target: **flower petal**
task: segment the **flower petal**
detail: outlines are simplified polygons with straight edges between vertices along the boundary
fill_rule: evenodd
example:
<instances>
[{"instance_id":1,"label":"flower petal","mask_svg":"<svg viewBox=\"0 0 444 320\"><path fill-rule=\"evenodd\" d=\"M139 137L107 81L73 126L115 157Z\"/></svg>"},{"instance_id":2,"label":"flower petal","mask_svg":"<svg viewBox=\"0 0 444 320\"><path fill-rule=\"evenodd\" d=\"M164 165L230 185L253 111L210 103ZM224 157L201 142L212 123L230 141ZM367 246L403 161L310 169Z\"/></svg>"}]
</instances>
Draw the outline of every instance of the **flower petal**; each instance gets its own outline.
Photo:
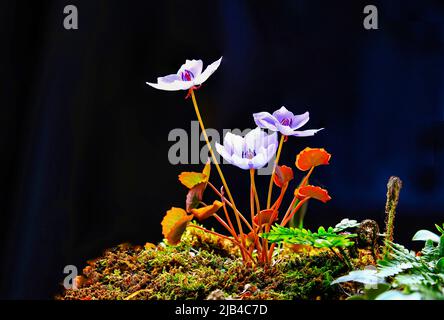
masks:
<instances>
[{"instance_id":1,"label":"flower petal","mask_svg":"<svg viewBox=\"0 0 444 320\"><path fill-rule=\"evenodd\" d=\"M193 75L194 79L196 79L202 72L203 67L203 63L202 60L196 60L192 59L194 60L186 60L185 64L182 65L177 73L177 75L181 80L182 73L186 71L186 70L190 71Z\"/></svg>"},{"instance_id":2,"label":"flower petal","mask_svg":"<svg viewBox=\"0 0 444 320\"><path fill-rule=\"evenodd\" d=\"M250 164L250 169L259 169L265 166L268 162L267 158L265 153L260 153L251 159Z\"/></svg>"},{"instance_id":3,"label":"flower petal","mask_svg":"<svg viewBox=\"0 0 444 320\"><path fill-rule=\"evenodd\" d=\"M291 119L295 116L294 115L291 111L287 110L283 105L281 108L274 112L273 111L273 116L278 120L276 121L280 122L285 119Z\"/></svg>"},{"instance_id":4,"label":"flower petal","mask_svg":"<svg viewBox=\"0 0 444 320\"><path fill-rule=\"evenodd\" d=\"M256 128L247 133L244 138L245 144L245 151L254 151L260 147L265 141L264 139L266 135L259 127L256 127Z\"/></svg>"},{"instance_id":5,"label":"flower petal","mask_svg":"<svg viewBox=\"0 0 444 320\"><path fill-rule=\"evenodd\" d=\"M242 155L245 150L245 142L244 138L238 135L233 134L229 132L225 135L224 142L224 146L227 142L229 148L233 149L231 151L231 155L236 155L240 157L242 157Z\"/></svg>"},{"instance_id":6,"label":"flower petal","mask_svg":"<svg viewBox=\"0 0 444 320\"><path fill-rule=\"evenodd\" d=\"M257 126L264 129L268 129L274 131L278 131L276 125L278 122L276 118L274 116L267 112L259 112L252 115Z\"/></svg>"},{"instance_id":7,"label":"flower petal","mask_svg":"<svg viewBox=\"0 0 444 320\"><path fill-rule=\"evenodd\" d=\"M331 198L328 193L328 191L322 188L316 186L308 185L296 189L295 192L295 196L300 200L302 200L308 197L316 199L325 203L330 200L331 200Z\"/></svg>"},{"instance_id":8,"label":"flower petal","mask_svg":"<svg viewBox=\"0 0 444 320\"><path fill-rule=\"evenodd\" d=\"M151 83L147 82L145 83L149 85L152 87L160 90L171 91L186 90L190 89L193 85L194 84L190 81L191 82L186 81L176 80L177 81L169 82L165 82Z\"/></svg>"},{"instance_id":9,"label":"flower petal","mask_svg":"<svg viewBox=\"0 0 444 320\"><path fill-rule=\"evenodd\" d=\"M263 145L266 149L267 148L271 145L274 145L278 146L278 136L277 132L274 132L265 137L267 138L266 139Z\"/></svg>"},{"instance_id":10,"label":"flower petal","mask_svg":"<svg viewBox=\"0 0 444 320\"><path fill-rule=\"evenodd\" d=\"M299 137L303 137L312 136L316 134L318 132L324 129L325 128L322 128L318 129L312 129L301 131L292 131L291 135L290 133L289 135Z\"/></svg>"},{"instance_id":11,"label":"flower petal","mask_svg":"<svg viewBox=\"0 0 444 320\"><path fill-rule=\"evenodd\" d=\"M275 144L271 144L267 147L266 152L267 163L275 156L277 149L278 146L277 143Z\"/></svg>"},{"instance_id":12,"label":"flower petal","mask_svg":"<svg viewBox=\"0 0 444 320\"><path fill-rule=\"evenodd\" d=\"M232 154L229 154L224 146L223 146L216 142L215 146L216 150L222 157L224 159L228 162L232 164Z\"/></svg>"},{"instance_id":13,"label":"flower petal","mask_svg":"<svg viewBox=\"0 0 444 320\"><path fill-rule=\"evenodd\" d=\"M194 82L195 85L199 85L206 81L218 68L220 65L222 58L222 56L220 59L207 66L207 68L199 75L195 77Z\"/></svg>"},{"instance_id":14,"label":"flower petal","mask_svg":"<svg viewBox=\"0 0 444 320\"><path fill-rule=\"evenodd\" d=\"M298 129L305 125L309 120L309 112L305 112L305 113L299 115L295 115L292 119L291 129Z\"/></svg>"},{"instance_id":15,"label":"flower petal","mask_svg":"<svg viewBox=\"0 0 444 320\"><path fill-rule=\"evenodd\" d=\"M331 156L325 149L321 148L311 148L307 147L297 155L295 164L298 169L302 171L306 171L314 167L321 165L328 165L330 160Z\"/></svg>"},{"instance_id":16,"label":"flower petal","mask_svg":"<svg viewBox=\"0 0 444 320\"><path fill-rule=\"evenodd\" d=\"M181 77L176 74L172 74L162 77L158 77L157 80L158 83L173 83L175 81L182 81Z\"/></svg>"},{"instance_id":17,"label":"flower petal","mask_svg":"<svg viewBox=\"0 0 444 320\"><path fill-rule=\"evenodd\" d=\"M233 161L230 163L242 169L246 170L251 169L250 165L251 163L252 162L248 159L237 156L239 155L233 154L231 160Z\"/></svg>"}]
</instances>

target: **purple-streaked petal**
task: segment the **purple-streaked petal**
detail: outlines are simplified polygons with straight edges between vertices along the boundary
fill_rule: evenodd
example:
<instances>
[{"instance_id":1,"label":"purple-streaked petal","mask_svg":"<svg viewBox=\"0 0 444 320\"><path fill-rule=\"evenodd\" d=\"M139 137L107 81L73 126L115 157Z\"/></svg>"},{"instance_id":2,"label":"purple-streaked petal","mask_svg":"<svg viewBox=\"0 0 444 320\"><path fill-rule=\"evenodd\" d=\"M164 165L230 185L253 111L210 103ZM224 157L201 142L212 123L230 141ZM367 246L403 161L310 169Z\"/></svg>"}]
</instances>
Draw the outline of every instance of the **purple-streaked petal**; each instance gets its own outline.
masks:
<instances>
[{"instance_id":1,"label":"purple-streaked petal","mask_svg":"<svg viewBox=\"0 0 444 320\"><path fill-rule=\"evenodd\" d=\"M196 60L192 59L194 60L186 60L185 64L183 64L177 73L177 75L181 78L182 73L186 70L190 71L192 73L193 77L193 79L192 80L197 78L202 72L203 64L202 60Z\"/></svg>"},{"instance_id":2,"label":"purple-streaked petal","mask_svg":"<svg viewBox=\"0 0 444 320\"><path fill-rule=\"evenodd\" d=\"M273 131L277 131L278 130L276 126L277 120L274 116L267 112L259 112L252 115L257 126L264 129L268 129Z\"/></svg>"},{"instance_id":3,"label":"purple-streaked petal","mask_svg":"<svg viewBox=\"0 0 444 320\"><path fill-rule=\"evenodd\" d=\"M176 74L172 74L162 77L158 77L157 79L157 83L173 83L175 81L182 81L180 77Z\"/></svg>"},{"instance_id":4,"label":"purple-streaked petal","mask_svg":"<svg viewBox=\"0 0 444 320\"><path fill-rule=\"evenodd\" d=\"M294 131L290 134L288 135L299 137L303 137L312 136L316 134L319 131L323 130L325 128L320 128L322 129L313 129L301 131Z\"/></svg>"},{"instance_id":5,"label":"purple-streaked petal","mask_svg":"<svg viewBox=\"0 0 444 320\"><path fill-rule=\"evenodd\" d=\"M279 123L278 122L277 127L279 132L283 135L287 136L292 135L292 133L295 131L289 126L283 125Z\"/></svg>"},{"instance_id":6,"label":"purple-streaked petal","mask_svg":"<svg viewBox=\"0 0 444 320\"><path fill-rule=\"evenodd\" d=\"M151 83L147 82L145 83L152 87L161 90L170 91L187 90L193 86L193 82L177 81L178 80L169 83L167 82Z\"/></svg>"},{"instance_id":7,"label":"purple-streaked petal","mask_svg":"<svg viewBox=\"0 0 444 320\"><path fill-rule=\"evenodd\" d=\"M268 146L265 152L266 154L267 163L275 156L277 149L278 145L276 141L276 144L272 144Z\"/></svg>"},{"instance_id":8,"label":"purple-streaked petal","mask_svg":"<svg viewBox=\"0 0 444 320\"><path fill-rule=\"evenodd\" d=\"M294 114L288 110L283 106L280 109L274 112L273 111L273 116L276 118L279 123L283 121L285 119L292 119L294 116Z\"/></svg>"},{"instance_id":9,"label":"purple-streaked petal","mask_svg":"<svg viewBox=\"0 0 444 320\"><path fill-rule=\"evenodd\" d=\"M220 65L222 58L222 56L220 59L207 66L207 67L202 73L195 77L194 81L195 85L199 85L206 81L218 68Z\"/></svg>"},{"instance_id":10,"label":"purple-streaked petal","mask_svg":"<svg viewBox=\"0 0 444 320\"><path fill-rule=\"evenodd\" d=\"M268 148L268 146L274 144L274 145L278 145L278 137L277 132L274 132L266 136L263 146L264 148Z\"/></svg>"},{"instance_id":11,"label":"purple-streaked petal","mask_svg":"<svg viewBox=\"0 0 444 320\"><path fill-rule=\"evenodd\" d=\"M305 113L299 115L295 115L292 119L292 121L291 128L295 130L296 129L298 129L305 125L309 120L309 112L305 112Z\"/></svg>"}]
</instances>

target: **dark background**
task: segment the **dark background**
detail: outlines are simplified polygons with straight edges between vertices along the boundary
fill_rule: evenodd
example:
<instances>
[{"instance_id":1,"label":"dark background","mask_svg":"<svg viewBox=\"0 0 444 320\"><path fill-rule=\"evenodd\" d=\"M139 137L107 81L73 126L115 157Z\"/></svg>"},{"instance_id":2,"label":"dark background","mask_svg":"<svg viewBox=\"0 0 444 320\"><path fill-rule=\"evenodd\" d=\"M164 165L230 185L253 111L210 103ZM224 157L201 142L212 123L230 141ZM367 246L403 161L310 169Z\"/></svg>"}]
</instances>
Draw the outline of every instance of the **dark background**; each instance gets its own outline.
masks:
<instances>
[{"instance_id":1,"label":"dark background","mask_svg":"<svg viewBox=\"0 0 444 320\"><path fill-rule=\"evenodd\" d=\"M396 223L395 240L408 244L417 228L433 229L433 223L443 221L444 201L444 142L444 4L440 1L329 1L297 0L260 2L256 1L61 1L0 1L0 140L1 146L0 189L0 253L1 265L0 299L50 299L59 291L65 265L73 264L83 268L86 260L96 257L106 248L124 242L139 244L161 241L161 219L167 208L184 205L185 190L176 179L181 171L200 170L201 166L174 166L168 163L168 133L174 128L190 129L190 123L195 117L190 100L184 100L185 92L161 92L148 87L145 82L176 71L187 58L203 59L205 65L223 56L222 65L197 93L206 126L220 130L227 128L253 128L252 112L273 111L283 104L296 113L311 111L311 119L306 128L327 128L313 138L290 138L285 147L282 162L291 165L297 153L306 146L324 147L333 154L331 165L317 170L313 181L328 188L333 200L326 205L311 203L306 220L306 226L333 225L343 218L371 218L383 223L386 186L389 175L398 175L404 182ZM248 172L225 165L224 171L240 205L248 207ZM362 25L364 7L372 3L379 8L379 30L365 30ZM77 5L79 12L79 30L63 29L63 7L69 4ZM265 191L268 178L257 181Z\"/></svg>"}]
</instances>

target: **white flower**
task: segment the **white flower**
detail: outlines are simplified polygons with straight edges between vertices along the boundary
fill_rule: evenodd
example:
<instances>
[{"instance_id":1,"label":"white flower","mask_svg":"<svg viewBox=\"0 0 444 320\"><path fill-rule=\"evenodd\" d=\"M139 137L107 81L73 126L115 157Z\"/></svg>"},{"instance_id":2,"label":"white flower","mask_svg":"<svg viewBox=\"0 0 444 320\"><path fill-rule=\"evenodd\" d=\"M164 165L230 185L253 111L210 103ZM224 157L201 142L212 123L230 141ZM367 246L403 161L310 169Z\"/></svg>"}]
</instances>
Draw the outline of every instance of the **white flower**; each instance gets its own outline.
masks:
<instances>
[{"instance_id":1,"label":"white flower","mask_svg":"<svg viewBox=\"0 0 444 320\"><path fill-rule=\"evenodd\" d=\"M265 166L275 154L278 146L277 133L273 132L272 134L268 135L258 127L248 133L243 137L228 132L225 136L223 146L216 142L215 146L218 153L229 163L243 169L259 169Z\"/></svg>"},{"instance_id":2,"label":"white flower","mask_svg":"<svg viewBox=\"0 0 444 320\"><path fill-rule=\"evenodd\" d=\"M147 82L147 84L157 89L169 91L187 90L195 86L199 86L209 78L218 68L221 62L222 56L220 59L207 66L207 67L202 73L203 65L202 60L186 60L185 64L182 65L177 73L178 74L172 74L162 77L157 77L157 83L151 83Z\"/></svg>"}]
</instances>

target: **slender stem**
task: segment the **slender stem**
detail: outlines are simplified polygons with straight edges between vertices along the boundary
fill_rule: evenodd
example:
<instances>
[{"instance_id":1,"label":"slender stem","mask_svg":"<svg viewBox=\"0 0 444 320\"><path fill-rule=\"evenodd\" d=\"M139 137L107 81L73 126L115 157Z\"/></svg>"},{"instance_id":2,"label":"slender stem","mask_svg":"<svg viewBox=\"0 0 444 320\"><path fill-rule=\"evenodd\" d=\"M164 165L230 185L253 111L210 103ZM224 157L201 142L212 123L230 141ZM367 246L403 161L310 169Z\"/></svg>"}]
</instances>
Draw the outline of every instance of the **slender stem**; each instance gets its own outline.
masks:
<instances>
[{"instance_id":1,"label":"slender stem","mask_svg":"<svg viewBox=\"0 0 444 320\"><path fill-rule=\"evenodd\" d=\"M258 213L261 211L260 206L258 195L255 183L255 171L254 169L250 169L250 174L251 186L254 193L255 202L256 202L257 211Z\"/></svg>"},{"instance_id":2,"label":"slender stem","mask_svg":"<svg viewBox=\"0 0 444 320\"><path fill-rule=\"evenodd\" d=\"M267 209L269 209L271 204L271 199L274 180L275 171L278 164L282 149L284 141L285 141L285 137L286 136L282 135L281 136L278 149L271 176L269 184L267 200Z\"/></svg>"},{"instance_id":3,"label":"slender stem","mask_svg":"<svg viewBox=\"0 0 444 320\"><path fill-rule=\"evenodd\" d=\"M236 239L236 234L234 230L232 230L224 220L216 214L213 214L213 217L226 229L227 229L232 236Z\"/></svg>"},{"instance_id":4,"label":"slender stem","mask_svg":"<svg viewBox=\"0 0 444 320\"><path fill-rule=\"evenodd\" d=\"M251 222L254 230L252 231L254 236L254 242L256 246L258 253L259 258L261 255L261 248L259 251L259 244L257 232L256 233L254 219L255 214L254 205L255 207L254 200L254 193L253 186L251 183L250 188L250 208Z\"/></svg>"},{"instance_id":5,"label":"slender stem","mask_svg":"<svg viewBox=\"0 0 444 320\"><path fill-rule=\"evenodd\" d=\"M281 226L285 226L288 222L299 209L300 209L303 204L307 202L310 198L311 197L307 197L305 198L297 204L291 212L289 215L287 210L286 218L285 216L282 221ZM295 196L292 202L293 204L297 198L296 198Z\"/></svg>"},{"instance_id":6,"label":"slender stem","mask_svg":"<svg viewBox=\"0 0 444 320\"><path fill-rule=\"evenodd\" d=\"M253 231L253 228L246 218L245 218L243 214L233 207L233 206L217 189L214 185L209 182L208 183L208 184L211 188L220 198L224 200L224 202L228 204L233 210L236 210L239 215L241 219L247 226L250 230L251 231Z\"/></svg>"},{"instance_id":7,"label":"slender stem","mask_svg":"<svg viewBox=\"0 0 444 320\"><path fill-rule=\"evenodd\" d=\"M238 211L235 204L229 188L228 187L227 183L220 167L217 160L213 150L209 141L207 133L202 119L200 113L196 99L195 94L193 89L190 90L194 108L203 134L210 153L214 164L215 165L228 196L229 199L233 207L235 214L237 223L241 237L242 244L245 246L245 239L243 230Z\"/></svg>"},{"instance_id":8,"label":"slender stem","mask_svg":"<svg viewBox=\"0 0 444 320\"><path fill-rule=\"evenodd\" d=\"M277 217L279 208L280 208L282 201L287 189L288 189L288 183L281 188L281 192L278 198L274 204L272 205L271 209L274 209L273 216L271 220L272 221L274 221Z\"/></svg>"},{"instance_id":9,"label":"slender stem","mask_svg":"<svg viewBox=\"0 0 444 320\"><path fill-rule=\"evenodd\" d=\"M312 166L310 170L304 178L300 184L300 188L301 186L305 186L308 182L308 180L312 173L314 169L314 166Z\"/></svg>"},{"instance_id":10,"label":"slender stem","mask_svg":"<svg viewBox=\"0 0 444 320\"><path fill-rule=\"evenodd\" d=\"M221 199L224 204L223 207L223 211L224 209L225 216L230 227L233 231L236 231L235 230L231 220L230 218L225 204L226 204L226 201L224 197L222 195ZM238 240L238 236L237 236L236 232L234 232L234 236L235 236L236 240Z\"/></svg>"},{"instance_id":11,"label":"slender stem","mask_svg":"<svg viewBox=\"0 0 444 320\"><path fill-rule=\"evenodd\" d=\"M251 181L250 186L250 210L251 220L253 227L255 227L254 218L255 214L254 205L255 207L254 200L254 193L253 184ZM250 172L250 179L251 177L251 170ZM253 168L252 170L254 170ZM259 222L260 224L260 221Z\"/></svg>"}]
</instances>

